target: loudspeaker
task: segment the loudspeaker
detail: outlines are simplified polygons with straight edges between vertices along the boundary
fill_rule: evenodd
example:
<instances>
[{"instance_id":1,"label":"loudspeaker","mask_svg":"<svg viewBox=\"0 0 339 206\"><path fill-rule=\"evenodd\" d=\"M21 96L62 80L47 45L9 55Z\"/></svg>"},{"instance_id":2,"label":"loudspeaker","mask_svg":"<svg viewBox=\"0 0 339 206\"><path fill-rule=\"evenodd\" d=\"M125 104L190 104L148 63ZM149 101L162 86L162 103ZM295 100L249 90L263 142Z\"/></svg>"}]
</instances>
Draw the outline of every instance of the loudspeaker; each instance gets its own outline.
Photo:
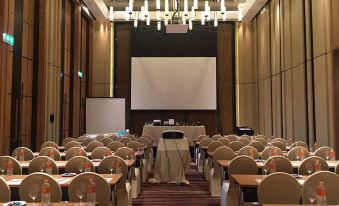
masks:
<instances>
[{"instance_id":1,"label":"loudspeaker","mask_svg":"<svg viewBox=\"0 0 339 206\"><path fill-rule=\"evenodd\" d=\"M162 134L162 138L165 139L183 139L184 136L184 132L183 131L175 130L165 130L167 131L163 131Z\"/></svg>"}]
</instances>

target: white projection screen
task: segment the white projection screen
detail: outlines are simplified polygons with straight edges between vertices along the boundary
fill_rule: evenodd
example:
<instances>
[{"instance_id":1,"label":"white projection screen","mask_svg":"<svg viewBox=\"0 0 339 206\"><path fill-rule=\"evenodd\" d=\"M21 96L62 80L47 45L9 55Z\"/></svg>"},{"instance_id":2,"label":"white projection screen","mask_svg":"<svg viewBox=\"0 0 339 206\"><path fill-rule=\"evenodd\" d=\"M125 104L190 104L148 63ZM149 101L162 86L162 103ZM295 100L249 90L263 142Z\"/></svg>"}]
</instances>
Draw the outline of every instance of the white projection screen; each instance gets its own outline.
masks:
<instances>
[{"instance_id":1,"label":"white projection screen","mask_svg":"<svg viewBox=\"0 0 339 206\"><path fill-rule=\"evenodd\" d=\"M125 130L125 98L86 98L86 133L88 134L109 133L116 132L120 130Z\"/></svg>"},{"instance_id":2,"label":"white projection screen","mask_svg":"<svg viewBox=\"0 0 339 206\"><path fill-rule=\"evenodd\" d=\"M216 110L216 57L132 57L131 62L131 109L134 110Z\"/></svg>"}]
</instances>

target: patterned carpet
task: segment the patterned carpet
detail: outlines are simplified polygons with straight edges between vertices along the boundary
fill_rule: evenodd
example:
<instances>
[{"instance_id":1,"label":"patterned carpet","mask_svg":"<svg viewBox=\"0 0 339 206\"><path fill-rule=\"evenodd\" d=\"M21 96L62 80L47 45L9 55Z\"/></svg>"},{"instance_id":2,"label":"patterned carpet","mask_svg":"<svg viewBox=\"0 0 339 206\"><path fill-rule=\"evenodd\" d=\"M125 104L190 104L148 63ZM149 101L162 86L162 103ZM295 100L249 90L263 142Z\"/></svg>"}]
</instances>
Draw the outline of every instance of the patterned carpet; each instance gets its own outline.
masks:
<instances>
[{"instance_id":1,"label":"patterned carpet","mask_svg":"<svg viewBox=\"0 0 339 206\"><path fill-rule=\"evenodd\" d=\"M133 205L156 205L160 206L177 205L184 206L184 205L207 206L213 206L220 205L220 197L211 197L208 190L208 183L204 179L202 175L198 173L196 169L196 165L191 164L191 169L186 175L187 180L190 182L190 185L163 184L158 184L144 183L142 191L138 198L133 200ZM148 176L153 178L153 173Z\"/></svg>"}]
</instances>

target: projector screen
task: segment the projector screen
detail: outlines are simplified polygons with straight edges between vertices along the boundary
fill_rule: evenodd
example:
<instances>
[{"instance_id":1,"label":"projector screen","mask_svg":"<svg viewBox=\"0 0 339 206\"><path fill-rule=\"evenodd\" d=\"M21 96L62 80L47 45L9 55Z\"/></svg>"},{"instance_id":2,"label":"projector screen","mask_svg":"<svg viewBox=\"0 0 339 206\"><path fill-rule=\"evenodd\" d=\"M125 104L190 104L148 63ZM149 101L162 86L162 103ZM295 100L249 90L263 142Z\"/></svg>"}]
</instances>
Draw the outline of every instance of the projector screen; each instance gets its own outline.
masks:
<instances>
[{"instance_id":1,"label":"projector screen","mask_svg":"<svg viewBox=\"0 0 339 206\"><path fill-rule=\"evenodd\" d=\"M134 110L216 110L216 57L132 57L131 62L131 109Z\"/></svg>"}]
</instances>

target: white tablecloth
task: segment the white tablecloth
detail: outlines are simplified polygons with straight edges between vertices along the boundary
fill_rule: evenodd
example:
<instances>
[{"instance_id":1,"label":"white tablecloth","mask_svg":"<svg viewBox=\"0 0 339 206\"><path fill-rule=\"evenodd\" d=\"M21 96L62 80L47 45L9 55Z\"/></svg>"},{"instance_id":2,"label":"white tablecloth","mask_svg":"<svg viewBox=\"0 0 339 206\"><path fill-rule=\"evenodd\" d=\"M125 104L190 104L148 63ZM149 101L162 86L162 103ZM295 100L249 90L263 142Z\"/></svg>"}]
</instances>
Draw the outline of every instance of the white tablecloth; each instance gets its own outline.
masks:
<instances>
[{"instance_id":1,"label":"white tablecloth","mask_svg":"<svg viewBox=\"0 0 339 206\"><path fill-rule=\"evenodd\" d=\"M161 126L145 125L143 128L143 136L149 136L153 139L153 143L154 145L158 145L159 140L162 136L162 132L166 130L179 130L184 132L184 136L187 137L189 145L193 145L193 139L197 138L200 135L204 135L206 134L204 126Z\"/></svg>"},{"instance_id":2,"label":"white tablecloth","mask_svg":"<svg viewBox=\"0 0 339 206\"><path fill-rule=\"evenodd\" d=\"M181 139L167 139L165 140L161 138L159 141L155 165L154 178L150 181L159 183L157 182L165 183L163 182L180 183L188 183L185 176L185 172L189 169L190 165L191 159L188 142L187 138Z\"/></svg>"}]
</instances>

